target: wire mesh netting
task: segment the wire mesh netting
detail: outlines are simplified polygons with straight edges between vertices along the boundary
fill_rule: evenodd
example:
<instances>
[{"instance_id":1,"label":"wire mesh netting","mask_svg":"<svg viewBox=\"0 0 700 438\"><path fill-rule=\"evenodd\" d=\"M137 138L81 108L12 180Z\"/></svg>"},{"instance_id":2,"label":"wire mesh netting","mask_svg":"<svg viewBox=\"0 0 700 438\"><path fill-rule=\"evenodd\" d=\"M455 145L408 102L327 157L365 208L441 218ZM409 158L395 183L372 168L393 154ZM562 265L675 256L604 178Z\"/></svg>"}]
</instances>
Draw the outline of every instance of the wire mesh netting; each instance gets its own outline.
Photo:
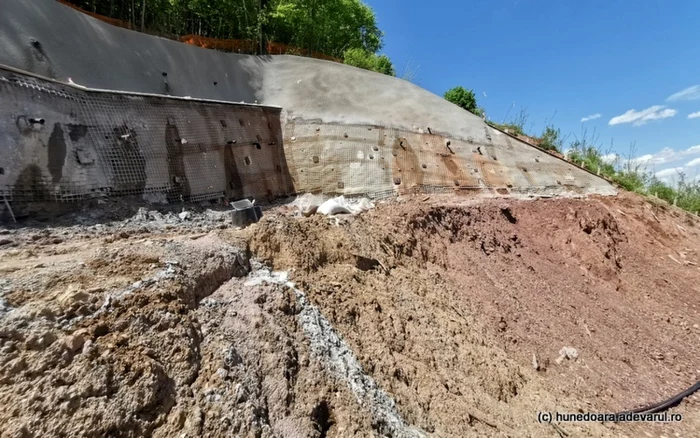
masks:
<instances>
[{"instance_id":1,"label":"wire mesh netting","mask_svg":"<svg viewBox=\"0 0 700 438\"><path fill-rule=\"evenodd\" d=\"M280 108L144 94L91 90L56 82L0 66L0 196L11 201L71 201L104 196L156 196L167 202L196 201L219 198L238 199L246 197L269 199L296 193L380 197L404 193L493 190L502 195L511 191L538 193L607 189L604 181L555 157L483 125L476 127L466 139L455 139L443 133L376 126L327 123L320 120L290 119L282 132Z\"/></svg>"},{"instance_id":2,"label":"wire mesh netting","mask_svg":"<svg viewBox=\"0 0 700 438\"><path fill-rule=\"evenodd\" d=\"M119 196L161 193L169 200L196 201L215 198L274 197L293 192L283 150L279 108L196 100L80 89L11 70L0 69L0 151L0 194L13 201L69 201L98 196Z\"/></svg>"},{"instance_id":3,"label":"wire mesh netting","mask_svg":"<svg viewBox=\"0 0 700 438\"><path fill-rule=\"evenodd\" d=\"M507 137L487 129L465 140L452 138L435 132L422 132L419 128L413 131L377 126L332 124L314 120L296 119L285 123L286 155L296 191L330 195L367 196L378 198L405 193L432 193L487 190L503 194L513 191L536 193L570 191L578 191L600 183L596 177L542 151Z\"/></svg>"}]
</instances>

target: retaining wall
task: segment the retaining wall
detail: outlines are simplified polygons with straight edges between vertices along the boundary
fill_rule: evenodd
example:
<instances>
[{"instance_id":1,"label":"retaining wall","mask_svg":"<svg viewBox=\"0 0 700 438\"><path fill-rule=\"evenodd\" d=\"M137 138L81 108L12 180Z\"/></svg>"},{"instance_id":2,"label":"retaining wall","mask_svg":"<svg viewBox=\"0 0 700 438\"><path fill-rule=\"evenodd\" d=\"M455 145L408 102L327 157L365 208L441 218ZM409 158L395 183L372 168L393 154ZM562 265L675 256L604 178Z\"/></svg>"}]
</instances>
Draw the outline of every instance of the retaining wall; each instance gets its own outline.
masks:
<instances>
[{"instance_id":1,"label":"retaining wall","mask_svg":"<svg viewBox=\"0 0 700 438\"><path fill-rule=\"evenodd\" d=\"M511 192L535 192L555 195L567 192L613 194L616 190L605 180L490 127L478 117L407 81L332 62L286 55L261 57L217 52L114 27L51 0L4 0L0 23L0 63L63 81L71 80L83 86L144 93L250 103L282 107L279 117L285 162L293 191L353 195L382 195L412 191L492 190L505 195ZM217 123L217 114L202 116L196 123L206 127ZM289 188L276 182L267 185L274 195L285 194ZM111 111L109 126L120 126L120 109ZM38 164L42 178L53 179L47 163ZM196 172L216 174L215 159ZM165 127L167 120L153 112L151 124ZM188 111L186 102L172 101L172 111ZM204 143L220 147L225 138L221 136ZM18 147L15 139L0 146L6 150ZM154 133L153 138L167 151L169 146ZM147 183L145 187L156 187L159 183ZM198 188L213 184L204 182Z\"/></svg>"},{"instance_id":2,"label":"retaining wall","mask_svg":"<svg viewBox=\"0 0 700 438\"><path fill-rule=\"evenodd\" d=\"M105 196L144 195L148 198L173 202L223 198L255 197L263 199L293 193L293 187L284 156L279 108L136 94L86 90L0 68L0 151L0 193L11 201L68 201Z\"/></svg>"}]
</instances>

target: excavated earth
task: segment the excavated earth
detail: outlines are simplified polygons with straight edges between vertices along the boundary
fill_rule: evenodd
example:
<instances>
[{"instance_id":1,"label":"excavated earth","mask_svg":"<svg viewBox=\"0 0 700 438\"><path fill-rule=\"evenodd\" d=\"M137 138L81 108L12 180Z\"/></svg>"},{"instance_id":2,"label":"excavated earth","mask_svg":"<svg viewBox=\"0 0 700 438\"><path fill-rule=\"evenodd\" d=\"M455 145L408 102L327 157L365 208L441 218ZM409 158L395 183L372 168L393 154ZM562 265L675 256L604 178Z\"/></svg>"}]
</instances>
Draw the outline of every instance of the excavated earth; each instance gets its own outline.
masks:
<instances>
[{"instance_id":1,"label":"excavated earth","mask_svg":"<svg viewBox=\"0 0 700 438\"><path fill-rule=\"evenodd\" d=\"M193 208L182 214L109 204L42 222L25 221L0 229L0 424L0 437L98 436L257 437L433 436L438 437L694 437L700 429L700 395L690 396L668 412L684 416L678 423L538 423L538 412L616 412L663 400L700 380L700 221L661 202L625 193L616 197L523 200L475 199L447 195L415 196L378 203L376 209L354 216L297 216L290 205L270 207L261 222L242 230L233 227L225 209ZM559 357L564 346L576 354Z\"/></svg>"}]
</instances>

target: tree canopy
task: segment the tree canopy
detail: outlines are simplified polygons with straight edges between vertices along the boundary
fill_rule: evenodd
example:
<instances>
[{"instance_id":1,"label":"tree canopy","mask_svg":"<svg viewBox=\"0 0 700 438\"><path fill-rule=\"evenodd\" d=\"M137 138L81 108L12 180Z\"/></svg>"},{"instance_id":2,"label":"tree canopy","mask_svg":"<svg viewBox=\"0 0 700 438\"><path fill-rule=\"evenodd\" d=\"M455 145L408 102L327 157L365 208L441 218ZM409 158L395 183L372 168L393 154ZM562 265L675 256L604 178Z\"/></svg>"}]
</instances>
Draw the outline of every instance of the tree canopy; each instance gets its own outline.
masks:
<instances>
[{"instance_id":1,"label":"tree canopy","mask_svg":"<svg viewBox=\"0 0 700 438\"><path fill-rule=\"evenodd\" d=\"M479 116L483 116L483 109L478 107L476 98L474 92L470 89L468 90L461 86L457 86L444 93L444 98L450 102L458 106Z\"/></svg>"},{"instance_id":2,"label":"tree canopy","mask_svg":"<svg viewBox=\"0 0 700 438\"><path fill-rule=\"evenodd\" d=\"M374 54L382 47L383 33L378 29L374 12L360 0L276 0L271 2L267 16L269 20L269 37L275 41L288 43L299 47L312 49L341 59L347 49L361 49Z\"/></svg>"},{"instance_id":3,"label":"tree canopy","mask_svg":"<svg viewBox=\"0 0 700 438\"><path fill-rule=\"evenodd\" d=\"M316 51L341 59L349 49L359 49L371 54L378 52L382 46L383 32L378 28L374 11L360 0L72 0L71 3L87 11L129 22L134 29L145 30L165 36L180 36L190 34L214 38L264 40L296 46L303 50Z\"/></svg>"},{"instance_id":4,"label":"tree canopy","mask_svg":"<svg viewBox=\"0 0 700 438\"><path fill-rule=\"evenodd\" d=\"M392 76L396 75L393 65L389 58L385 55L377 55L362 49L353 48L346 51L344 57L344 62L349 65L381 73Z\"/></svg>"}]
</instances>

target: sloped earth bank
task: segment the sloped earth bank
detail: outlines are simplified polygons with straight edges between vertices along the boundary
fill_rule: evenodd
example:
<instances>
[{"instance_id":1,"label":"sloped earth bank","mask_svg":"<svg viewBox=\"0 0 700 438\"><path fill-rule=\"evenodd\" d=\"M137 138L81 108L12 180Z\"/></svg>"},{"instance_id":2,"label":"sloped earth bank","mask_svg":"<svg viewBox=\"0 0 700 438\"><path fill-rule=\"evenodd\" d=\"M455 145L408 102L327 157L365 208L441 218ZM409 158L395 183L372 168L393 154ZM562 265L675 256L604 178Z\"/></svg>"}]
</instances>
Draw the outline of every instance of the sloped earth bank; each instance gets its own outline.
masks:
<instances>
[{"instance_id":1,"label":"sloped earth bank","mask_svg":"<svg viewBox=\"0 0 700 438\"><path fill-rule=\"evenodd\" d=\"M416 197L380 204L377 209L358 216L298 218L282 206L270 210L261 222L242 231L233 229L224 212L192 213L182 220L141 209L132 219L94 224L0 229L0 436L239 436L243 437L430 436L592 437L603 436L696 436L700 426L700 398L696 394L670 410L683 416L683 422L662 424L558 423L559 428L537 422L537 412L613 412L656 402L684 389L700 379L700 224L676 210L626 194L613 198L538 200L469 200L447 196ZM575 347L578 357L558 361L562 347Z\"/></svg>"}]
</instances>

